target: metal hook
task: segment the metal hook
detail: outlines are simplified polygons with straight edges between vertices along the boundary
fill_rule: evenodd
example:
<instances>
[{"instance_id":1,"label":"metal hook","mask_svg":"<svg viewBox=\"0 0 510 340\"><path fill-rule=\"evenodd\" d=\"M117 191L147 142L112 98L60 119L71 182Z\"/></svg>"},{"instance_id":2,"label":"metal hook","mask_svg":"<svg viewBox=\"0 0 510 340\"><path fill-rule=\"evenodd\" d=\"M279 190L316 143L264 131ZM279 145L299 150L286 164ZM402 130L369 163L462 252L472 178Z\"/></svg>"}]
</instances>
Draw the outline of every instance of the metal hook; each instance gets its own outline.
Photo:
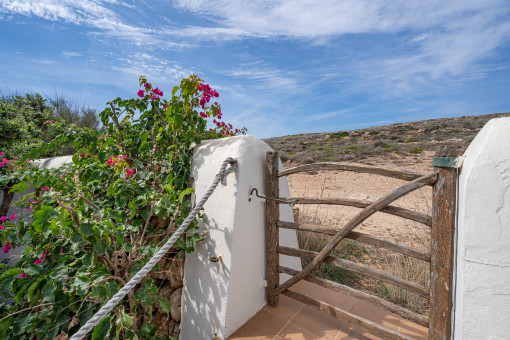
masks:
<instances>
[{"instance_id":1,"label":"metal hook","mask_svg":"<svg viewBox=\"0 0 510 340\"><path fill-rule=\"evenodd\" d=\"M265 196L261 195L259 195L258 190L259 189L254 188L250 191L250 195L253 195L254 191L256 197L261 198L267 200L271 200L276 201L282 203L288 204L292 207L299 202L298 201L297 199L292 200L288 200L273 198L269 198ZM251 198L249 198L249 201L251 201Z\"/></svg>"}]
</instances>

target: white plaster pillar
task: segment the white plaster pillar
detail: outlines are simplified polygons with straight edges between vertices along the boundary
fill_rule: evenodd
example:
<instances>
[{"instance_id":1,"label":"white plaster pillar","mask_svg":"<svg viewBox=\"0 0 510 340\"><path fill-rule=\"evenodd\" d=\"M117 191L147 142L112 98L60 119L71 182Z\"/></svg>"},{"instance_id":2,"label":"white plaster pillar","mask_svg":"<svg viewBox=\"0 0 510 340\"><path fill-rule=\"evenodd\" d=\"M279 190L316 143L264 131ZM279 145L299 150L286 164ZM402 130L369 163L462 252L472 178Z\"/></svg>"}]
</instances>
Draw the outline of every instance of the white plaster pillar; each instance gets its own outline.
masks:
<instances>
[{"instance_id":1,"label":"white plaster pillar","mask_svg":"<svg viewBox=\"0 0 510 340\"><path fill-rule=\"evenodd\" d=\"M200 229L208 231L207 239L198 243L194 252L186 255L182 303L181 340L212 340L216 335L225 339L252 317L265 305L266 252L265 231L265 201L254 196L249 202L249 191L256 187L261 195L265 190L265 154L272 149L259 139L248 135L208 141L204 142L196 148L193 161L192 174L195 180L195 192L197 200L202 197L211 184L223 161L228 157L237 158L237 170L227 176L227 185L220 184L205 205L203 218L199 223ZM295 248L299 247L295 231L280 229L280 244ZM301 270L300 258L281 256L280 261L282 265ZM287 205L280 205L280 220L293 221L292 208ZM289 196L286 178L280 178L280 194L285 197ZM218 262L209 261L210 256L221 256L222 260Z\"/></svg>"},{"instance_id":2,"label":"white plaster pillar","mask_svg":"<svg viewBox=\"0 0 510 340\"><path fill-rule=\"evenodd\" d=\"M459 180L459 200L456 287L454 309L455 322L454 339L510 339L510 118L497 118L489 121L478 134L464 154L465 158Z\"/></svg>"}]
</instances>

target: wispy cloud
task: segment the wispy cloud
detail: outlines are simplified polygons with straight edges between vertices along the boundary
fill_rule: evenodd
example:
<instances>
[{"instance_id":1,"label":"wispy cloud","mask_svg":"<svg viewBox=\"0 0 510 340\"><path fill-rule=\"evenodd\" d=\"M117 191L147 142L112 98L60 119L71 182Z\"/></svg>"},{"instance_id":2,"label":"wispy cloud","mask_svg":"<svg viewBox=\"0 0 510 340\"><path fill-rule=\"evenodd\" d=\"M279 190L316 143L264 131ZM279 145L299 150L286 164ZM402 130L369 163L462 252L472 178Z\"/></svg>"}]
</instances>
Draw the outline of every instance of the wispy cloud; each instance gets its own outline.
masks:
<instances>
[{"instance_id":1,"label":"wispy cloud","mask_svg":"<svg viewBox=\"0 0 510 340\"><path fill-rule=\"evenodd\" d=\"M80 57L84 55L80 52L66 51L62 51L61 54L65 57Z\"/></svg>"}]
</instances>

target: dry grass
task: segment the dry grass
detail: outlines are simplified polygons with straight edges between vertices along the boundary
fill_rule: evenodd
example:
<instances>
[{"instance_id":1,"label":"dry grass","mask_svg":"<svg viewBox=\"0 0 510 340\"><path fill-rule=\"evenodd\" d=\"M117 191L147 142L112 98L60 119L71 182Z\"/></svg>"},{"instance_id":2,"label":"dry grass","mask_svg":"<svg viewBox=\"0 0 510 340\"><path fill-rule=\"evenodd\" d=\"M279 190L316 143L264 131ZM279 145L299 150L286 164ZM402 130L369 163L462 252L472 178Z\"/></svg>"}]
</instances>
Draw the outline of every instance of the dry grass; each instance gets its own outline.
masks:
<instances>
[{"instance_id":1,"label":"dry grass","mask_svg":"<svg viewBox=\"0 0 510 340\"><path fill-rule=\"evenodd\" d=\"M333 250L332 255L343 259L365 264L380 269L409 281L417 283L427 288L429 287L430 277L429 263L420 260L354 241L346 238ZM347 285L354 288L380 297L423 315L428 315L429 300L390 284L362 275L327 264L321 264L313 273L313 275ZM325 215L321 205L299 206L299 222L320 225L327 225L333 221L345 220L347 214L338 214ZM297 231L299 248L319 252L329 241L331 236L317 233ZM414 228L412 222L398 218L408 232L406 238L411 239L413 248L427 250L430 246L430 236ZM327 193L325 181L320 184L320 190L316 193L318 197L325 197ZM305 266L311 261L302 259L302 265Z\"/></svg>"}]
</instances>

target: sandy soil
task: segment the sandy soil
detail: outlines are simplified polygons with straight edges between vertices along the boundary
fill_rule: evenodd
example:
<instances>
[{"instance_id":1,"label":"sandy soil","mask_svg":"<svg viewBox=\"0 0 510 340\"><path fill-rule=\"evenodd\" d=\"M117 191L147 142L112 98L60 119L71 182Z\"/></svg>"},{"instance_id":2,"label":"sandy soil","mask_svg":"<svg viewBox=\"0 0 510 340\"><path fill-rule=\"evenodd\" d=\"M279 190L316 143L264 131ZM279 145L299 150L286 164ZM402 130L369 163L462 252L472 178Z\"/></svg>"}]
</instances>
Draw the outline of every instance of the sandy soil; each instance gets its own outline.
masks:
<instances>
[{"instance_id":1,"label":"sandy soil","mask_svg":"<svg viewBox=\"0 0 510 340\"><path fill-rule=\"evenodd\" d=\"M299 173L288 176L289 185L291 196L296 197L352 198L374 201L402 185L406 181L376 175L362 174L351 172L321 171L314 174ZM376 213L354 230L424 250L428 250L430 242L430 228L420 223L384 213ZM361 209L350 207L318 205L298 205L294 206L299 209L299 222L310 223L337 228L341 228L347 221L358 213ZM417 156L406 157L396 155L393 159L383 158L371 158L363 163L384 167L409 170L425 174L433 171L432 162L433 152L424 152ZM431 215L432 193L431 187L424 187L405 196L394 202L394 205ZM293 164L287 163L284 168L289 168Z\"/></svg>"}]
</instances>

